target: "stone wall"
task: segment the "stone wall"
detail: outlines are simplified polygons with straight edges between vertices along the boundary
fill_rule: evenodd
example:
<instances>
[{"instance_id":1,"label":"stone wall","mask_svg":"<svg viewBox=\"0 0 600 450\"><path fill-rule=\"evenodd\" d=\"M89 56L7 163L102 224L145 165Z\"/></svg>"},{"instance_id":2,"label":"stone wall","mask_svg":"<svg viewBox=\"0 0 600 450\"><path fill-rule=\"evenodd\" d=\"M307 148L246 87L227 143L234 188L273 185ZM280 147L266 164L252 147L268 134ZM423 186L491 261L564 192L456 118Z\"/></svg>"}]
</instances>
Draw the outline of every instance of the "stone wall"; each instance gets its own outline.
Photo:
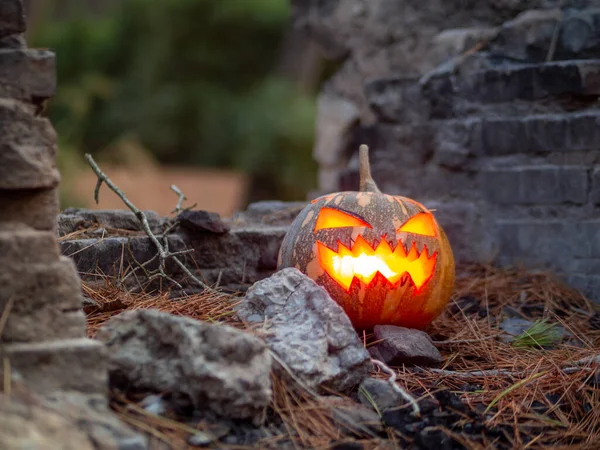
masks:
<instances>
[{"instance_id":1,"label":"stone wall","mask_svg":"<svg viewBox=\"0 0 600 450\"><path fill-rule=\"evenodd\" d=\"M328 49L334 37L344 46L344 64L321 92L315 159L320 163L322 192L357 188L356 150L361 142L372 147L372 174L384 192L411 196L436 209L460 260L497 261L503 264L522 264L534 268L552 268L590 296L600 301L600 105L600 1L562 2L562 10L556 7L559 2L444 2L419 9L413 2L347 0L317 3L330 6L317 9L316 2L300 2L313 7L296 7L296 21ZM358 12L354 22L341 22L341 13ZM347 66L365 68L349 76ZM376 54L386 64L376 66ZM376 28L380 39L372 37Z\"/></svg>"},{"instance_id":2,"label":"stone wall","mask_svg":"<svg viewBox=\"0 0 600 450\"><path fill-rule=\"evenodd\" d=\"M83 431L86 441L82 448L107 449L121 448L144 449L145 442L125 427L109 412L107 397L108 386L107 355L102 343L87 339L80 281L75 265L71 259L61 256L56 237L56 217L59 206L57 188L60 178L55 162L57 149L55 132L49 121L40 115L42 102L56 93L55 56L51 51L28 49L24 41L25 21L21 0L1 0L0 5L0 370L3 375L3 389L12 391L0 393L0 413L3 422L42 432L17 436L0 433L0 447L60 448ZM56 444L57 434L53 435L42 425L44 414L53 415L57 410L65 419L66 426L60 444ZM17 411L23 407L31 413L28 421ZM35 420L33 411L39 411Z\"/></svg>"}]
</instances>

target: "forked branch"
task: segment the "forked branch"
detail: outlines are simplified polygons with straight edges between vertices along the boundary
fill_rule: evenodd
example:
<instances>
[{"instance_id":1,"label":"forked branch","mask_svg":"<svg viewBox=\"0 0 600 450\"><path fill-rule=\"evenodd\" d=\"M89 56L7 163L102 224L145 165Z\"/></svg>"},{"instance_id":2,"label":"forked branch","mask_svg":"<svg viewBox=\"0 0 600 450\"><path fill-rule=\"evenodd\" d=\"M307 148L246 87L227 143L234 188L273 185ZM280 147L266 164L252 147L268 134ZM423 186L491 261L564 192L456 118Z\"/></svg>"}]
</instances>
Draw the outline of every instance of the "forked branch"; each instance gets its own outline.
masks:
<instances>
[{"instance_id":1,"label":"forked branch","mask_svg":"<svg viewBox=\"0 0 600 450\"><path fill-rule=\"evenodd\" d=\"M85 154L85 158L98 178L94 192L94 197L97 204L99 201L99 190L104 182L123 202L134 214L141 224L144 231L157 249L157 255L150 260L138 265L121 280L122 283L130 276L138 270L143 270L150 281L157 278L163 278L175 284L178 288L182 289L181 285L166 274L166 264L168 260L172 260L192 281L204 289L211 290L211 288L195 276L181 261L177 256L192 252L193 250L170 252L168 244L168 233L174 226L173 224L162 233L162 244L159 239L152 231L145 214L134 205L126 196L110 179L101 169L90 154ZM158 269L151 271L146 270L147 265L156 260L158 257ZM179 198L183 201L184 197L182 193Z\"/></svg>"}]
</instances>

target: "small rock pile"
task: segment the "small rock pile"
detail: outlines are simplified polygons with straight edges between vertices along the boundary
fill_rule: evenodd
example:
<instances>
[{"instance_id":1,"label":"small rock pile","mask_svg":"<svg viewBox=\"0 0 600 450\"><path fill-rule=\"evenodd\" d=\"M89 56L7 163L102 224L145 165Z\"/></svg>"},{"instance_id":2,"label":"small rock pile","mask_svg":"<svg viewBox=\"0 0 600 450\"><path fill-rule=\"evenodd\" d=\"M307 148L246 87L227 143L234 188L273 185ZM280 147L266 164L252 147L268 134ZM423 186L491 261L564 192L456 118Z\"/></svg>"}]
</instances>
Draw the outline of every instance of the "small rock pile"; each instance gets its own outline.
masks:
<instances>
[{"instance_id":1,"label":"small rock pile","mask_svg":"<svg viewBox=\"0 0 600 450\"><path fill-rule=\"evenodd\" d=\"M282 434L283 425L273 409L276 396L281 394L273 383L284 383L286 388L312 397L330 413L343 437L364 436L385 442L388 426L425 443L432 437L441 438L432 427L458 422L456 412L438 412L438 403L453 408L459 400L445 397L426 403L423 417L416 417L400 394L387 379L370 378L375 372L372 356L395 366L439 365L441 357L428 335L421 331L391 326L375 327L376 344L367 350L341 307L330 298L326 291L296 269L287 268L253 285L235 307L236 314L243 322L240 330L224 324L209 323L150 309L127 311L112 318L101 327L96 337L108 347L111 387L117 391L136 396L141 407L153 414L169 416L172 411L178 411L179 419L191 426L197 426L199 420L209 424L209 430L189 437L188 444L208 445L212 443L255 445L271 433Z\"/></svg>"}]
</instances>

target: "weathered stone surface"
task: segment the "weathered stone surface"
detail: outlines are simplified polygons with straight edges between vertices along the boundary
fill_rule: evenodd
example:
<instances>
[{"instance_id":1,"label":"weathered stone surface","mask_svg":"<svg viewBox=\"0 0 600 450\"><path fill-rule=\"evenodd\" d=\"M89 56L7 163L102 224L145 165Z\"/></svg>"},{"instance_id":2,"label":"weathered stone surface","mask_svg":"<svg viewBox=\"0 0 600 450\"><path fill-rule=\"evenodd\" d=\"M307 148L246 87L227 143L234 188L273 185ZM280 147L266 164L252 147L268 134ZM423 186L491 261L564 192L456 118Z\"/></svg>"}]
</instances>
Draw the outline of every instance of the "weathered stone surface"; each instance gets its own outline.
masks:
<instances>
[{"instance_id":1,"label":"weathered stone surface","mask_svg":"<svg viewBox=\"0 0 600 450\"><path fill-rule=\"evenodd\" d=\"M503 253L499 259L501 263L506 264L510 263L514 255L523 255L518 257L527 267L555 267L558 271L568 273L579 272L583 275L596 275L595 268L592 262L600 257L600 221L596 220L583 221L538 219L525 219L521 220L501 220L496 225L496 234L499 247L503 248ZM576 263L578 259L583 259L582 264L576 266L577 271L573 270L572 264ZM585 269L587 265L590 272Z\"/></svg>"},{"instance_id":2,"label":"weathered stone surface","mask_svg":"<svg viewBox=\"0 0 600 450\"><path fill-rule=\"evenodd\" d=\"M588 183L588 172L585 166L566 167L548 166L538 166L532 167L514 167L507 169L499 169L487 171L483 174L485 198L489 201L497 203L518 204L548 204L571 203L582 204L587 201Z\"/></svg>"},{"instance_id":3,"label":"weathered stone surface","mask_svg":"<svg viewBox=\"0 0 600 450\"><path fill-rule=\"evenodd\" d=\"M496 39L491 42L491 49L494 54L509 59L523 61L542 61L546 60L555 32L560 33L553 54L555 60L585 58L597 56L599 46L597 37L600 32L600 8L577 8L543 10L533 10L525 12L502 26Z\"/></svg>"},{"instance_id":4,"label":"weathered stone surface","mask_svg":"<svg viewBox=\"0 0 600 450\"><path fill-rule=\"evenodd\" d=\"M38 231L32 229L16 223L0 223L0 264L1 270L8 266L13 266L17 264L51 263L57 261L59 256L59 251L55 236L52 232Z\"/></svg>"},{"instance_id":5,"label":"weathered stone surface","mask_svg":"<svg viewBox=\"0 0 600 450\"><path fill-rule=\"evenodd\" d=\"M358 397L360 402L365 405L375 409L376 411L381 412L391 408L395 408L403 404L403 400L400 394L393 389L387 381L381 379L367 378L361 384L359 388Z\"/></svg>"},{"instance_id":6,"label":"weathered stone surface","mask_svg":"<svg viewBox=\"0 0 600 450\"><path fill-rule=\"evenodd\" d=\"M78 230L87 228L96 225L109 229L125 230L132 231L143 231L143 227L133 212L126 210L93 210L78 208L66 208L57 218L58 229L59 237ZM163 233L167 219L159 216L155 211L144 211L147 220L151 230L155 234Z\"/></svg>"},{"instance_id":7,"label":"weathered stone surface","mask_svg":"<svg viewBox=\"0 0 600 450\"><path fill-rule=\"evenodd\" d=\"M274 225L287 225L291 224L297 215L308 203L306 202L294 202L286 201L269 200L256 202L249 204L246 210L235 214L233 221L234 226L240 223L250 223Z\"/></svg>"},{"instance_id":8,"label":"weathered stone surface","mask_svg":"<svg viewBox=\"0 0 600 450\"><path fill-rule=\"evenodd\" d=\"M4 342L28 342L85 336L85 317L82 310L82 298L78 275L72 261L63 257L53 262L45 261L21 263L17 260L4 263L0 257L0 310L3 311L9 301L13 302L11 312L7 320L2 337Z\"/></svg>"},{"instance_id":9,"label":"weathered stone surface","mask_svg":"<svg viewBox=\"0 0 600 450\"><path fill-rule=\"evenodd\" d=\"M87 435L72 421L38 401L18 397L14 395L10 396L0 393L0 421L2 425L0 429L0 447L4 450L21 450L25 449L48 450L99 450L93 444ZM108 450L109 447L102 447ZM113 449L117 449L116 445Z\"/></svg>"},{"instance_id":10,"label":"weathered stone surface","mask_svg":"<svg viewBox=\"0 0 600 450\"><path fill-rule=\"evenodd\" d=\"M27 47L25 35L21 33L22 34L15 34L1 38L0 39L0 49L23 49Z\"/></svg>"},{"instance_id":11,"label":"weathered stone surface","mask_svg":"<svg viewBox=\"0 0 600 450\"><path fill-rule=\"evenodd\" d=\"M47 50L29 49L0 49L0 79L15 86L26 93L29 99L46 99L54 96L56 92L56 65L55 56L53 52Z\"/></svg>"},{"instance_id":12,"label":"weathered stone surface","mask_svg":"<svg viewBox=\"0 0 600 450\"><path fill-rule=\"evenodd\" d=\"M50 394L59 391L77 391L88 394L100 394L105 395L107 391L106 354L104 346L96 341L83 338L79 339L67 339L35 343L21 343L5 344L0 353L9 359L13 377L18 374L25 384L33 391L40 394Z\"/></svg>"},{"instance_id":13,"label":"weathered stone surface","mask_svg":"<svg viewBox=\"0 0 600 450\"><path fill-rule=\"evenodd\" d=\"M590 194L590 198L591 202L597 205L600 205L600 168L595 168L597 169L592 170L592 185Z\"/></svg>"},{"instance_id":14,"label":"weathered stone surface","mask_svg":"<svg viewBox=\"0 0 600 450\"><path fill-rule=\"evenodd\" d=\"M236 310L239 317L248 322L264 323L265 338L268 346L295 376L311 388L327 388L342 391L356 386L365 378L372 367L368 353L363 346L344 311L329 296L326 291L296 269L287 267L269 278L255 283L248 291L245 297ZM276 370L284 376L288 375L285 368L276 363Z\"/></svg>"},{"instance_id":15,"label":"weathered stone surface","mask_svg":"<svg viewBox=\"0 0 600 450\"><path fill-rule=\"evenodd\" d=\"M374 327L374 333L375 341L381 341L368 349L373 357L393 366L410 365L428 366L433 365L439 365L442 361L442 356L432 342L430 337L424 331L389 325L379 325Z\"/></svg>"},{"instance_id":16,"label":"weathered stone surface","mask_svg":"<svg viewBox=\"0 0 600 450\"><path fill-rule=\"evenodd\" d=\"M0 38L14 34L25 32L26 23L24 14L23 5L21 0L3 0L0 3Z\"/></svg>"},{"instance_id":17,"label":"weathered stone surface","mask_svg":"<svg viewBox=\"0 0 600 450\"><path fill-rule=\"evenodd\" d=\"M49 190L45 189L38 189L34 190L28 190L10 191L0 190L0 212L0 224L9 223L20 223L37 230L43 230L54 231L56 226L56 214L59 208L58 192L53 189Z\"/></svg>"},{"instance_id":18,"label":"weathered stone surface","mask_svg":"<svg viewBox=\"0 0 600 450\"><path fill-rule=\"evenodd\" d=\"M331 408L333 417L344 432L348 434L361 435L369 435L373 437L385 431L379 414L372 409L350 400L334 396L325 396L321 398L321 403L326 405Z\"/></svg>"},{"instance_id":19,"label":"weathered stone surface","mask_svg":"<svg viewBox=\"0 0 600 450\"><path fill-rule=\"evenodd\" d=\"M222 416L237 419L251 419L257 424L262 421L265 410L271 399L270 375L271 363L270 356L264 344L260 339L227 326L207 324L187 318L174 316L154 310L138 310L124 313L111 319L98 333L98 339L106 344L109 355L111 380L117 384L122 383L142 389L180 393L188 395L196 408L207 408Z\"/></svg>"},{"instance_id":20,"label":"weathered stone surface","mask_svg":"<svg viewBox=\"0 0 600 450\"><path fill-rule=\"evenodd\" d=\"M106 397L102 395L87 395L72 391L55 393L47 397L46 403L49 407L58 412L73 423L73 427L84 432L93 444L95 450L146 450L148 446L147 438L136 433L117 418L109 408Z\"/></svg>"},{"instance_id":21,"label":"weathered stone surface","mask_svg":"<svg viewBox=\"0 0 600 450\"><path fill-rule=\"evenodd\" d=\"M198 210L189 210L181 212L177 217L176 220L184 231L190 233L201 233L206 232L219 233L225 233L229 231L229 226L224 223L218 213Z\"/></svg>"},{"instance_id":22,"label":"weathered stone surface","mask_svg":"<svg viewBox=\"0 0 600 450\"><path fill-rule=\"evenodd\" d=\"M209 233L193 234L171 234L168 238L170 251L194 249L193 253L181 257L193 271L197 266L202 272L203 279L212 284L220 279L220 286L236 290L244 290L251 284L272 274L276 269L278 252L282 240L287 230L287 226L269 226L246 225L232 229L229 233L221 234ZM137 264L132 257L141 264L155 256L156 250L148 236L132 236L130 237L117 237L65 240L60 242L61 253L74 259L80 273L92 274L99 271L106 274L118 274L122 268ZM167 262L167 271L177 279L181 275L181 271L173 262ZM149 270L156 268L156 263L147 265Z\"/></svg>"},{"instance_id":23,"label":"weathered stone surface","mask_svg":"<svg viewBox=\"0 0 600 450\"><path fill-rule=\"evenodd\" d=\"M3 138L0 142L0 189L28 189L53 188L57 186L60 178L55 164L56 148L56 138L53 128L47 120L41 117L35 117L30 107L18 101L5 99L0 99L0 134Z\"/></svg>"},{"instance_id":24,"label":"weathered stone surface","mask_svg":"<svg viewBox=\"0 0 600 450\"><path fill-rule=\"evenodd\" d=\"M499 156L520 153L550 152L554 151L567 152L598 149L600 114L597 109L571 114L558 114L535 116L520 119L512 118L491 118L483 120L483 128L482 153L489 156Z\"/></svg>"}]
</instances>

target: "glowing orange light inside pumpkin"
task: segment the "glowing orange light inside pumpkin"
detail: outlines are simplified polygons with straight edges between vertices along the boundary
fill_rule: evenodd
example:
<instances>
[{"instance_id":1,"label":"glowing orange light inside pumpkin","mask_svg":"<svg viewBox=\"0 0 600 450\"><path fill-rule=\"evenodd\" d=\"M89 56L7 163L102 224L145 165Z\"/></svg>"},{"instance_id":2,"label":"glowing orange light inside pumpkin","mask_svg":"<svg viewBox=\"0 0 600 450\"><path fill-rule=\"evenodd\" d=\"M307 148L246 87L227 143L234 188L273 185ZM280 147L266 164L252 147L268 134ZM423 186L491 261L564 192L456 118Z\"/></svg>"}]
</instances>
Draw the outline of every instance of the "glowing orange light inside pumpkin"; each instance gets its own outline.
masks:
<instances>
[{"instance_id":1,"label":"glowing orange light inside pumpkin","mask_svg":"<svg viewBox=\"0 0 600 450\"><path fill-rule=\"evenodd\" d=\"M354 216L339 210L333 208L323 207L320 212L315 227L315 231L323 229L350 227L358 227L362 226L371 228L371 225L364 221Z\"/></svg>"},{"instance_id":2,"label":"glowing orange light inside pumpkin","mask_svg":"<svg viewBox=\"0 0 600 450\"><path fill-rule=\"evenodd\" d=\"M317 240L319 263L326 273L347 290L355 277L366 284L370 283L379 271L391 284L396 285L400 282L405 273L409 274L418 291L431 277L434 271L437 257L437 252L430 257L426 245L420 254L416 248L414 242L407 254L403 244L399 243L393 251L386 240L382 239L374 250L360 235L351 249L338 242L338 252L332 250Z\"/></svg>"},{"instance_id":3,"label":"glowing orange light inside pumpkin","mask_svg":"<svg viewBox=\"0 0 600 450\"><path fill-rule=\"evenodd\" d=\"M424 213L419 213L414 216L401 226L397 231L400 232L408 232L426 236L436 236L434 218L430 214L422 212Z\"/></svg>"}]
</instances>

